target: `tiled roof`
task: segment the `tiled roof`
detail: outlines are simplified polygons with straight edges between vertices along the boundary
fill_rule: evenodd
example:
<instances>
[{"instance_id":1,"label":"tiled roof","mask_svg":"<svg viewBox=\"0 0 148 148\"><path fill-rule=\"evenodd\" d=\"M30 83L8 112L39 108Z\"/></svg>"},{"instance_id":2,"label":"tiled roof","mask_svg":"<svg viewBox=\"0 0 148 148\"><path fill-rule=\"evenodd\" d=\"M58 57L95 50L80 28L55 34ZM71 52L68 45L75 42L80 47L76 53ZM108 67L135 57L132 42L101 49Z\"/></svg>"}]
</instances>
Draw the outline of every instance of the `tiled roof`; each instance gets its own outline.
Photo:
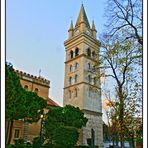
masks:
<instances>
[{"instance_id":1,"label":"tiled roof","mask_svg":"<svg viewBox=\"0 0 148 148\"><path fill-rule=\"evenodd\" d=\"M53 99L48 98L47 103L48 105L53 106L59 106L57 103L52 100Z\"/></svg>"}]
</instances>

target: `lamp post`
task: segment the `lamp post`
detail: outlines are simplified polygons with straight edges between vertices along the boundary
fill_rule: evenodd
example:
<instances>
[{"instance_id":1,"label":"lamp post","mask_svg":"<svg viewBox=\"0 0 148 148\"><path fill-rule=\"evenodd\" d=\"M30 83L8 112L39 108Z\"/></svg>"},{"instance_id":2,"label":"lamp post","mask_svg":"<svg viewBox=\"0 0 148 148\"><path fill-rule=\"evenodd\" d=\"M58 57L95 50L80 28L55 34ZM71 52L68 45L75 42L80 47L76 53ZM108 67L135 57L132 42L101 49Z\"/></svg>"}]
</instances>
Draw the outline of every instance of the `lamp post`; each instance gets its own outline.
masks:
<instances>
[{"instance_id":1,"label":"lamp post","mask_svg":"<svg viewBox=\"0 0 148 148\"><path fill-rule=\"evenodd\" d=\"M41 146L42 144L42 137L43 125L43 116L44 118L43 114L39 117L41 118L40 131L40 136Z\"/></svg>"}]
</instances>

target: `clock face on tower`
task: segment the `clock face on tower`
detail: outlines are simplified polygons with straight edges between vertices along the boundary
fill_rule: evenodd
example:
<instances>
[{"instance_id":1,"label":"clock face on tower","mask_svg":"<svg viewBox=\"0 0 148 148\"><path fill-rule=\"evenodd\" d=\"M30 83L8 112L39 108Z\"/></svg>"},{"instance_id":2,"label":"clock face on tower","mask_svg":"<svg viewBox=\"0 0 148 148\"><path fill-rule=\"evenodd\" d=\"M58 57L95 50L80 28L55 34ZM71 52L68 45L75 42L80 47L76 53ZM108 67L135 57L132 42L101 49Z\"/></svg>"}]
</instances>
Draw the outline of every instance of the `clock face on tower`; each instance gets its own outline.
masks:
<instances>
[{"instance_id":1,"label":"clock face on tower","mask_svg":"<svg viewBox=\"0 0 148 148\"><path fill-rule=\"evenodd\" d=\"M92 34L90 30L86 30L86 34L90 35L91 37Z\"/></svg>"}]
</instances>

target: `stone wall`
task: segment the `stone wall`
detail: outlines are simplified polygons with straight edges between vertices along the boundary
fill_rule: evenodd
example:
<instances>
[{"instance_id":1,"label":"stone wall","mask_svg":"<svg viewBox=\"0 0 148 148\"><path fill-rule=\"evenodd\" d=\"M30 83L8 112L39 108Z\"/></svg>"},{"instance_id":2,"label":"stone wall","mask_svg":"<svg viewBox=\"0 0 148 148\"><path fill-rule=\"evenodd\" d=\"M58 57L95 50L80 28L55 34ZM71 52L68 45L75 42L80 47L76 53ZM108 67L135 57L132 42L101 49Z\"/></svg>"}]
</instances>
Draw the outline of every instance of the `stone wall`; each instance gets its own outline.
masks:
<instances>
[{"instance_id":1,"label":"stone wall","mask_svg":"<svg viewBox=\"0 0 148 148\"><path fill-rule=\"evenodd\" d=\"M100 116L102 115L98 116L91 114L85 113L85 115L88 120L87 125L86 123L86 127L84 127L82 133L83 131L83 138L82 143L83 145L87 145L87 139L90 138L91 138L91 130L92 128L95 132L95 145L99 145L99 148L103 146L103 131L102 120L102 116Z\"/></svg>"}]
</instances>

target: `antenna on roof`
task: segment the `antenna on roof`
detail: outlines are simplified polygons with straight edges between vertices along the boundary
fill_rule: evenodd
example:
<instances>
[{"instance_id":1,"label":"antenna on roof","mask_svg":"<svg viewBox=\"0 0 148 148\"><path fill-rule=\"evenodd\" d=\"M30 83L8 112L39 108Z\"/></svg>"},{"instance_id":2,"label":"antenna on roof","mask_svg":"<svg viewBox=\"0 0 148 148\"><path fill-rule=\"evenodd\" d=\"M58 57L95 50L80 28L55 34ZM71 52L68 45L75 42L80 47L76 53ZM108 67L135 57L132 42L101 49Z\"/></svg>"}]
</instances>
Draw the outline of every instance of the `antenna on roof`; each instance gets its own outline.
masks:
<instances>
[{"instance_id":1,"label":"antenna on roof","mask_svg":"<svg viewBox=\"0 0 148 148\"><path fill-rule=\"evenodd\" d=\"M41 69L39 69L39 78L41 75Z\"/></svg>"}]
</instances>

